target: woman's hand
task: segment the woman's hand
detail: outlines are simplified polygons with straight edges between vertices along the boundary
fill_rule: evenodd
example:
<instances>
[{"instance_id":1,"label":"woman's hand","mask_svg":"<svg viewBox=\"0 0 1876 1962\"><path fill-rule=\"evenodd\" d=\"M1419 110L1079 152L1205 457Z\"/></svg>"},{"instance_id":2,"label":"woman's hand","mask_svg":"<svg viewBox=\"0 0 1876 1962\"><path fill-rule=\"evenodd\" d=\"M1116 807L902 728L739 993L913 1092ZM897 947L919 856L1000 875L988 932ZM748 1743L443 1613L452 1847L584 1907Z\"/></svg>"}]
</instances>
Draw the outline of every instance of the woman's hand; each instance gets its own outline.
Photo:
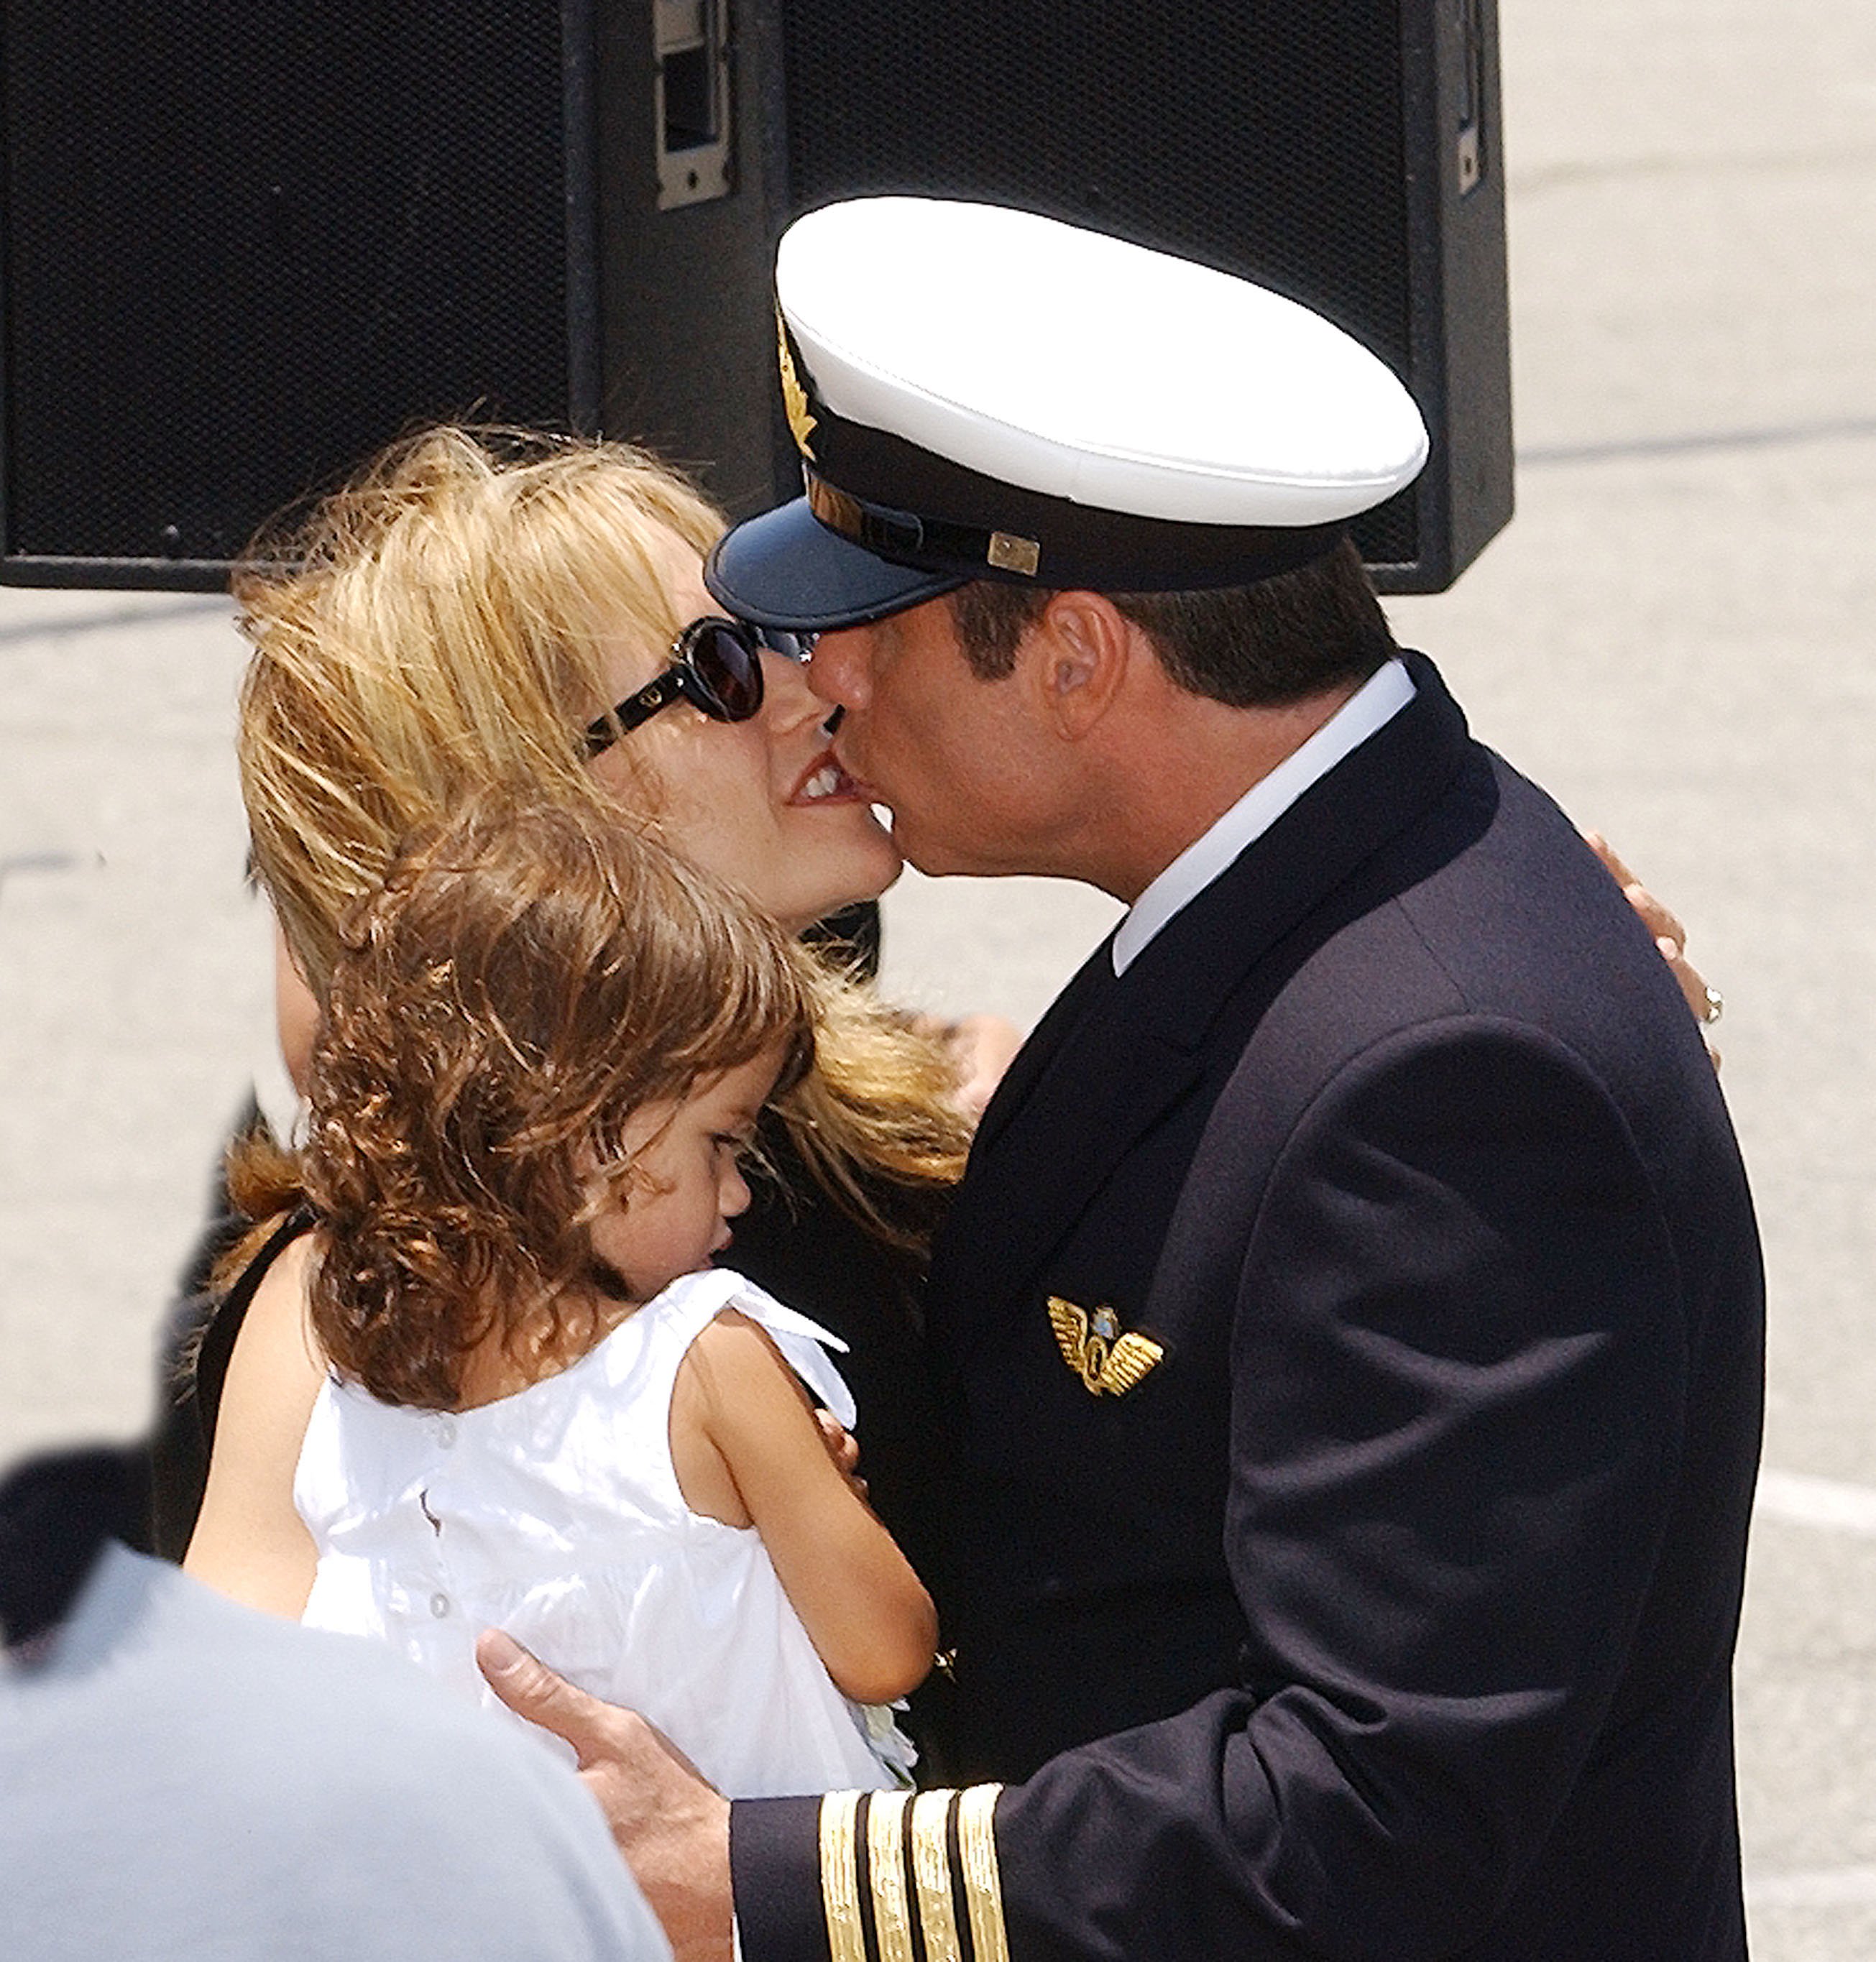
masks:
<instances>
[{"instance_id":1,"label":"woman's hand","mask_svg":"<svg viewBox=\"0 0 1876 1962\"><path fill-rule=\"evenodd\" d=\"M1583 836L1621 887L1627 900L1651 933L1695 1018L1700 1024L1715 1070L1719 1069L1721 1057L1708 1032L1718 1021L1724 1005L1720 995L1686 957L1686 928L1677 915L1645 887L1600 834L1590 830Z\"/></svg>"},{"instance_id":2,"label":"woman's hand","mask_svg":"<svg viewBox=\"0 0 1876 1962\"><path fill-rule=\"evenodd\" d=\"M981 1011L951 1019L924 1015L917 1018L918 1026L927 1034L944 1044L950 1053L957 1079L954 1101L973 1121L980 1116L1024 1039L1021 1031L1005 1018Z\"/></svg>"}]
</instances>

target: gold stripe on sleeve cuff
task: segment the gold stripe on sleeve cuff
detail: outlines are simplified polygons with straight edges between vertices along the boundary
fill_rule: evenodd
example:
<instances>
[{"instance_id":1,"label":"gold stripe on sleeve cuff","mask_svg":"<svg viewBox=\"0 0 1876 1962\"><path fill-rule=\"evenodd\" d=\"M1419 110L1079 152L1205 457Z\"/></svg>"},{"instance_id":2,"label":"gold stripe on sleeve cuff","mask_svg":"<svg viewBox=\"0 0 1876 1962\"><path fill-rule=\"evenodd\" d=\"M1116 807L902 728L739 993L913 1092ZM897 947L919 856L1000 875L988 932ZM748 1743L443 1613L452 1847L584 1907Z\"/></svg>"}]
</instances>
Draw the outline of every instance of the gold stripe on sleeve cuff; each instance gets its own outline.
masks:
<instances>
[{"instance_id":1,"label":"gold stripe on sleeve cuff","mask_svg":"<svg viewBox=\"0 0 1876 1962\"><path fill-rule=\"evenodd\" d=\"M857 1855L857 1818L861 1794L852 1791L829 1793L823 1797L820 1812L819 1834L822 1887L832 1962L869 1962L859 1901Z\"/></svg>"},{"instance_id":2,"label":"gold stripe on sleeve cuff","mask_svg":"<svg viewBox=\"0 0 1876 1962\"><path fill-rule=\"evenodd\" d=\"M868 1862L874 1928L880 1962L915 1962L904 1858L904 1816L912 1794L903 1791L874 1793L869 1804L867 1823Z\"/></svg>"},{"instance_id":3,"label":"gold stripe on sleeve cuff","mask_svg":"<svg viewBox=\"0 0 1876 1962\"><path fill-rule=\"evenodd\" d=\"M954 1792L934 1790L919 1795L912 1805L910 1820L912 1864L926 1962L964 1962L953 1899L948 1831Z\"/></svg>"},{"instance_id":4,"label":"gold stripe on sleeve cuff","mask_svg":"<svg viewBox=\"0 0 1876 1962\"><path fill-rule=\"evenodd\" d=\"M959 1849L975 1962L1009 1962L993 1829L994 1807L1002 1785L992 1784L971 1787L961 1792L958 1803Z\"/></svg>"}]
</instances>

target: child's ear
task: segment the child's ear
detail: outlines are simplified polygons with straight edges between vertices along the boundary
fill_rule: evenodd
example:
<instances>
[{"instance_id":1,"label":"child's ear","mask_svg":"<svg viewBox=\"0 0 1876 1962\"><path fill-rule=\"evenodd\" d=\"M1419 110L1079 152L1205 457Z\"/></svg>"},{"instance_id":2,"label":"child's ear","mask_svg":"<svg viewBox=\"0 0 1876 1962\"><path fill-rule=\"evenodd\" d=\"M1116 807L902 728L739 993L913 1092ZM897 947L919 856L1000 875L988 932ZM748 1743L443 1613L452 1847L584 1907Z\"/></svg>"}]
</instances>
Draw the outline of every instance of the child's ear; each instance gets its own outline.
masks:
<instances>
[{"instance_id":1,"label":"child's ear","mask_svg":"<svg viewBox=\"0 0 1876 1962\"><path fill-rule=\"evenodd\" d=\"M590 1138L576 1148L573 1157L573 1169L581 1190L581 1200L574 1224L587 1225L601 1213L622 1203L637 1177L630 1163L602 1152Z\"/></svg>"}]
</instances>

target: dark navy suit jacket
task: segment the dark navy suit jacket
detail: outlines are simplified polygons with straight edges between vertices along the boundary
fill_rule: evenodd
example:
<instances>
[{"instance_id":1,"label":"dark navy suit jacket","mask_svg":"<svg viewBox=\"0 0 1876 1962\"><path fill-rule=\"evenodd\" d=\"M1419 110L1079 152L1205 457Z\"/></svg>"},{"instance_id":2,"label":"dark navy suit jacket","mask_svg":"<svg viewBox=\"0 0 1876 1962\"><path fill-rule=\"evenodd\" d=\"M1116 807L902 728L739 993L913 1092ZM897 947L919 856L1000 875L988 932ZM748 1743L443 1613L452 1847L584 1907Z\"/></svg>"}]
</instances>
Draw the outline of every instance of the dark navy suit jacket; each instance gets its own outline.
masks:
<instances>
[{"instance_id":1,"label":"dark navy suit jacket","mask_svg":"<svg viewBox=\"0 0 1876 1962\"><path fill-rule=\"evenodd\" d=\"M1726 1113L1697 1032L1644 928L1550 800L1476 743L1429 663L1412 657L1415 701L1315 786L1116 978L1104 947L1044 1020L991 1107L935 1260L926 1313L953 1420L960 1493L947 1618L959 1653L947 1772L1008 1782L994 1813L998 1885L1013 1962L1066 1957L1727 1962L1743 1954L1729 1681L1761 1415L1763 1286L1749 1196ZM784 1800L734 1807L732 1851L748 1962L825 1956L813 1806ZM1164 1352L1131 1389L1097 1395L1069 1366L1047 1310L1051 1296L1111 1315Z\"/></svg>"}]
</instances>

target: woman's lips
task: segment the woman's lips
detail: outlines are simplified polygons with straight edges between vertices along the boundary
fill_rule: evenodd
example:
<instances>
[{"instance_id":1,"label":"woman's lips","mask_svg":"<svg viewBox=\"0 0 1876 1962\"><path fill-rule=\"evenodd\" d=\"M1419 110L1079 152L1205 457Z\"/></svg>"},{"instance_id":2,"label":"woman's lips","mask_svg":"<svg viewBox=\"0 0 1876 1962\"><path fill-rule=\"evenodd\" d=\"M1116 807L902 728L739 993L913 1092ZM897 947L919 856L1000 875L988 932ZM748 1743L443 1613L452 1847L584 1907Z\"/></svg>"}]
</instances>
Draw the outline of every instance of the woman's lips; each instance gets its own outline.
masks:
<instances>
[{"instance_id":1,"label":"woman's lips","mask_svg":"<svg viewBox=\"0 0 1876 1962\"><path fill-rule=\"evenodd\" d=\"M829 749L817 759L804 773L787 801L794 806L871 801L863 786L846 772Z\"/></svg>"}]
</instances>

